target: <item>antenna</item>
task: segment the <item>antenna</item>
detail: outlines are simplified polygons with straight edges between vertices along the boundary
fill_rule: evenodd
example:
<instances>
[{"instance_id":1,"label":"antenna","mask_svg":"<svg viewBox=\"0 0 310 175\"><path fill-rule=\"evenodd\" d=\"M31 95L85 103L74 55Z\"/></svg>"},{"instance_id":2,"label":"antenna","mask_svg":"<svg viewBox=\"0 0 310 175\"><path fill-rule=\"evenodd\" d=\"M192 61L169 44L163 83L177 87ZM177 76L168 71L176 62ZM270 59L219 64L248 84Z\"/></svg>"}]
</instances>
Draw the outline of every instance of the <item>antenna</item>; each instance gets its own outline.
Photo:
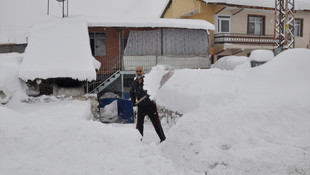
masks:
<instances>
[{"instance_id":1,"label":"antenna","mask_svg":"<svg viewBox=\"0 0 310 175\"><path fill-rule=\"evenodd\" d=\"M62 2L62 16L64 19L65 15L65 1L67 1L67 4L66 3L67 8L66 17L68 17L69 12L68 14L69 8L68 7L69 3L68 2L70 0L55 0L60 3ZM47 15L49 15L49 7L50 9L49 4L50 4L49 0L47 0Z\"/></svg>"}]
</instances>

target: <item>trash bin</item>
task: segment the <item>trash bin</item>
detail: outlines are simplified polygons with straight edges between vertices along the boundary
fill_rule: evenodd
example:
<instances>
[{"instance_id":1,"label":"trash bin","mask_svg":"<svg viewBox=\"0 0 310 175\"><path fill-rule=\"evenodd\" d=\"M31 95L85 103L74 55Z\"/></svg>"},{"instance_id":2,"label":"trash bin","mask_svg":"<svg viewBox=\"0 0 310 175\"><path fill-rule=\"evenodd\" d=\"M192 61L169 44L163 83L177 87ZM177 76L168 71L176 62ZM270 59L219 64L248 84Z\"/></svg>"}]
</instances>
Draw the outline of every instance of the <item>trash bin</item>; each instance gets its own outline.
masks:
<instances>
[{"instance_id":1,"label":"trash bin","mask_svg":"<svg viewBox=\"0 0 310 175\"><path fill-rule=\"evenodd\" d=\"M100 111L99 117L101 122L108 123L116 122L125 123L134 123L133 106L131 101L126 99L116 98L105 98L101 100L103 101L102 102L99 107ZM116 100L117 100L117 113L118 119L117 119L113 116L104 116L102 112L106 106L110 104Z\"/></svg>"}]
</instances>

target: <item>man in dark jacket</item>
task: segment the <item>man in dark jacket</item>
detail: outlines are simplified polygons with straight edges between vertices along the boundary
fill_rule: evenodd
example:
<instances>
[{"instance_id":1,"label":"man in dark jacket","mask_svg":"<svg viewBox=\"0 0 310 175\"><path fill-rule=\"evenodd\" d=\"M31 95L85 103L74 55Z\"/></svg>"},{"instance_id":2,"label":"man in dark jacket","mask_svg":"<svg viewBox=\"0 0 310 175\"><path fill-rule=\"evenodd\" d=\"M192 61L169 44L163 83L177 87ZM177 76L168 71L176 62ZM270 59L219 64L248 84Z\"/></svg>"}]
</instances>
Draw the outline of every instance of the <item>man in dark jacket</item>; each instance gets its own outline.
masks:
<instances>
[{"instance_id":1,"label":"man in dark jacket","mask_svg":"<svg viewBox=\"0 0 310 175\"><path fill-rule=\"evenodd\" d=\"M155 102L150 100L146 90L143 89L143 82L144 84L143 77L143 68L141 67L137 67L136 70L136 77L134 81L132 83L130 93L131 100L134 106L138 106L137 118L137 122L136 127L138 129L142 136L143 136L143 131L144 119L147 114L151 120L154 127L160 139L160 142L164 141L166 138L161 125L160 119L158 115L157 107ZM137 104L136 99L139 101L139 100L143 99L142 101ZM145 100L142 98L146 96Z\"/></svg>"}]
</instances>

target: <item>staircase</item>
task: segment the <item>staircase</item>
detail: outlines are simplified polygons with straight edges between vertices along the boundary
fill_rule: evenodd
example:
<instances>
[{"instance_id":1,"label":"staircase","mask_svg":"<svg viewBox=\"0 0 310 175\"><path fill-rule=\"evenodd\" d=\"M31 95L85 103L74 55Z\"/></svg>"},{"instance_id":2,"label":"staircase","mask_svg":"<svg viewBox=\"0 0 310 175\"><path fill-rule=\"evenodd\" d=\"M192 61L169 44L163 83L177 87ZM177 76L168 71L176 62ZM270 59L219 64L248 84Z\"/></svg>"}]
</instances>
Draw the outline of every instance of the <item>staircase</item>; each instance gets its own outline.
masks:
<instances>
[{"instance_id":1,"label":"staircase","mask_svg":"<svg viewBox=\"0 0 310 175\"><path fill-rule=\"evenodd\" d=\"M104 57L100 57L96 58L97 60L101 62L101 66L97 73L97 79L96 81L89 84L88 88L90 93L99 93L109 86L111 84L118 78L120 77L120 58L117 56L106 56Z\"/></svg>"},{"instance_id":2,"label":"staircase","mask_svg":"<svg viewBox=\"0 0 310 175\"><path fill-rule=\"evenodd\" d=\"M95 83L98 84L95 88L90 91L90 93L98 93L105 89L107 87L112 83L118 78L120 77L120 70L118 70L109 77L103 81L102 82L98 82L101 84Z\"/></svg>"}]
</instances>

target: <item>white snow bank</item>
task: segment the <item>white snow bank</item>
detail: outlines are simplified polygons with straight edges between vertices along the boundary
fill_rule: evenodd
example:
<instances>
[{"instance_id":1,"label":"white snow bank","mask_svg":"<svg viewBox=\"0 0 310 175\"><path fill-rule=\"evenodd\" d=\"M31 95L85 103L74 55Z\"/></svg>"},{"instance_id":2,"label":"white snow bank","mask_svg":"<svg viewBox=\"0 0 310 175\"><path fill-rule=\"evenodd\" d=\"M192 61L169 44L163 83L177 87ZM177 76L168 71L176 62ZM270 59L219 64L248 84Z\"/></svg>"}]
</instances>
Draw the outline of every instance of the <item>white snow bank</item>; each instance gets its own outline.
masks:
<instances>
[{"instance_id":1,"label":"white snow bank","mask_svg":"<svg viewBox=\"0 0 310 175\"><path fill-rule=\"evenodd\" d=\"M275 8L275 2L271 0L261 0L257 1L249 0L203 0L204 2L209 3L222 3L238 5L252 6L265 7L271 8ZM310 8L310 2L307 0L295 0L295 10L309 10Z\"/></svg>"},{"instance_id":2,"label":"white snow bank","mask_svg":"<svg viewBox=\"0 0 310 175\"><path fill-rule=\"evenodd\" d=\"M6 96L3 100L0 96L0 103L5 103L9 101L13 96L18 97L16 98L23 97L25 94L25 84L18 78L18 74L23 57L22 54L16 53L11 53L7 54L0 54L0 90L4 92Z\"/></svg>"},{"instance_id":3,"label":"white snow bank","mask_svg":"<svg viewBox=\"0 0 310 175\"><path fill-rule=\"evenodd\" d=\"M231 71L223 71L218 69L200 70L176 70L171 78L157 93L156 100L158 104L183 113L183 116L167 135L167 140L160 149L182 169L190 169L210 175L225 174L249 174L253 175L274 174L288 175L295 174L308 174L310 170L308 163L310 159L310 114L310 81L309 77L310 49L291 49L280 54L270 61L262 65L243 72Z\"/></svg>"},{"instance_id":4,"label":"white snow bank","mask_svg":"<svg viewBox=\"0 0 310 175\"><path fill-rule=\"evenodd\" d=\"M269 61L274 58L274 53L272 51L268 50L263 50L257 49L259 50L253 50L250 55L249 57L251 60L252 61L264 62Z\"/></svg>"},{"instance_id":5,"label":"white snow bank","mask_svg":"<svg viewBox=\"0 0 310 175\"><path fill-rule=\"evenodd\" d=\"M29 38L29 42L24 55L24 59L20 70L19 77L25 81L29 80L33 80L37 78L45 79L50 78L65 77L69 77L74 79L91 81L96 79L96 74L94 64L94 59L92 55L89 42L88 29L85 21L82 17L66 18L57 18L47 17L46 19L32 28Z\"/></svg>"},{"instance_id":6,"label":"white snow bank","mask_svg":"<svg viewBox=\"0 0 310 175\"><path fill-rule=\"evenodd\" d=\"M216 68L224 70L234 70L237 66L242 64L248 61L249 61L248 57L242 56L226 56L224 57L223 57L218 60L213 64L212 63L211 68Z\"/></svg>"},{"instance_id":7,"label":"white snow bank","mask_svg":"<svg viewBox=\"0 0 310 175\"><path fill-rule=\"evenodd\" d=\"M215 30L215 29L214 25L209 22L204 20L192 19L179 19L157 18L114 18L94 17L88 17L87 21L89 27L101 27L99 26L106 27L154 27L162 27L177 28L196 29L211 30Z\"/></svg>"},{"instance_id":8,"label":"white snow bank","mask_svg":"<svg viewBox=\"0 0 310 175\"><path fill-rule=\"evenodd\" d=\"M60 102L40 104L28 104L22 103L16 106L0 107L0 153L1 157L0 170L0 174L8 174L12 175L25 174L39 175L72 174L80 175L85 174L121 174L136 175L155 174L174 175L185 174L177 169L172 161L162 156L154 143L145 147L140 140L141 136L137 129L132 125L116 125L104 124L95 121L85 120L91 115L89 102L75 101L64 101Z\"/></svg>"}]
</instances>

